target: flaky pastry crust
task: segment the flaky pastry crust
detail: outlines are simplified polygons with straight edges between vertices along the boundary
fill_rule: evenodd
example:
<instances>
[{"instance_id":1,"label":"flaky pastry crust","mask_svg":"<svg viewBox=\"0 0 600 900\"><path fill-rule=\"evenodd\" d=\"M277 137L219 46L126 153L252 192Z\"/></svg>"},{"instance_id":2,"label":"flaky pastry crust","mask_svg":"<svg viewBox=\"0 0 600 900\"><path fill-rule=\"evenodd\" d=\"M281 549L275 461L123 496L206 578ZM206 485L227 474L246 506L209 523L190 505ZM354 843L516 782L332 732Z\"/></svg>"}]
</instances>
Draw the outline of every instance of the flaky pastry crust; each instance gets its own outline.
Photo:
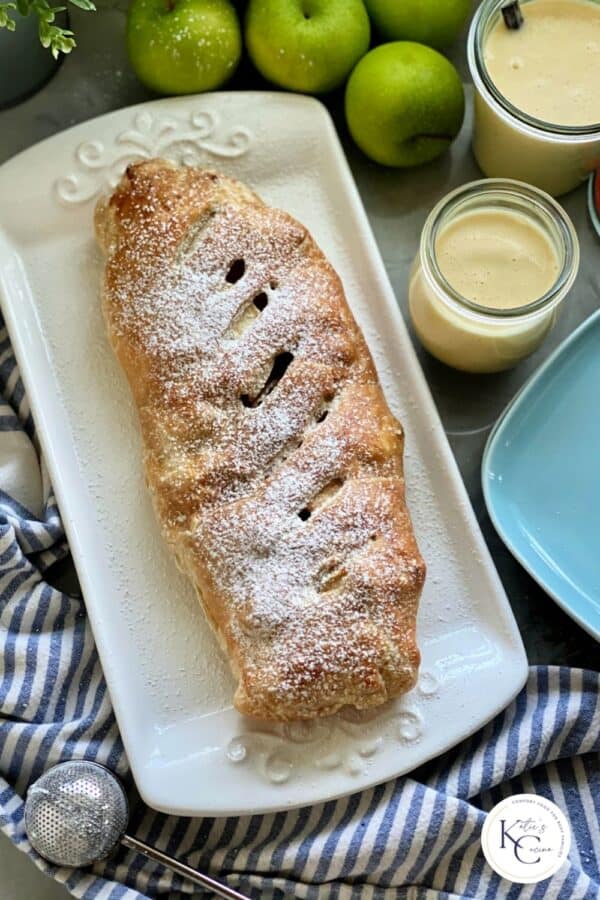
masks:
<instances>
[{"instance_id":1,"label":"flaky pastry crust","mask_svg":"<svg viewBox=\"0 0 600 900\"><path fill-rule=\"evenodd\" d=\"M218 173L152 160L131 165L110 198L96 206L96 232L107 259L102 300L109 338L134 395L145 449L145 472L159 522L182 570L190 577L239 681L233 702L241 713L269 720L310 719L352 705L360 709L378 705L414 686L419 663L414 624L426 569L416 544L404 496L402 428L388 410L369 351L348 307L340 280L307 230L287 213L270 207L239 182Z\"/></svg>"}]
</instances>

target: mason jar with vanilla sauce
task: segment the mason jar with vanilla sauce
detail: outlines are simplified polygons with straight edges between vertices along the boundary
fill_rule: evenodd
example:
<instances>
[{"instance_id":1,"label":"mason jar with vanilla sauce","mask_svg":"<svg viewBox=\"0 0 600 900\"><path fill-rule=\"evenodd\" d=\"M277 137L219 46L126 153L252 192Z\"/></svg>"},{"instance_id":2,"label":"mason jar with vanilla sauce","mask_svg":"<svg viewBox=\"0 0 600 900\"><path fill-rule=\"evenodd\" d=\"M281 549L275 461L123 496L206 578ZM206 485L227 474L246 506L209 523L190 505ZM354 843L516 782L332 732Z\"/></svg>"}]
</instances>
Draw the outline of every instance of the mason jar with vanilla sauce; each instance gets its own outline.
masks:
<instances>
[{"instance_id":1,"label":"mason jar with vanilla sauce","mask_svg":"<svg viewBox=\"0 0 600 900\"><path fill-rule=\"evenodd\" d=\"M579 184L600 164L600 0L521 0L519 5L521 26L509 29L501 12L507 0L483 0L472 21L467 43L469 68L475 89L474 155L486 176L511 178L528 182L555 196L568 192Z\"/></svg>"},{"instance_id":2,"label":"mason jar with vanilla sauce","mask_svg":"<svg viewBox=\"0 0 600 900\"><path fill-rule=\"evenodd\" d=\"M530 185L506 179L486 179L464 185L444 197L429 214L421 233L420 246L411 270L409 285L409 312L414 329L423 346L439 360L454 368L473 373L488 373L510 368L537 349L552 328L559 310L575 279L579 263L579 245L573 224L563 209L553 198Z\"/></svg>"}]
</instances>

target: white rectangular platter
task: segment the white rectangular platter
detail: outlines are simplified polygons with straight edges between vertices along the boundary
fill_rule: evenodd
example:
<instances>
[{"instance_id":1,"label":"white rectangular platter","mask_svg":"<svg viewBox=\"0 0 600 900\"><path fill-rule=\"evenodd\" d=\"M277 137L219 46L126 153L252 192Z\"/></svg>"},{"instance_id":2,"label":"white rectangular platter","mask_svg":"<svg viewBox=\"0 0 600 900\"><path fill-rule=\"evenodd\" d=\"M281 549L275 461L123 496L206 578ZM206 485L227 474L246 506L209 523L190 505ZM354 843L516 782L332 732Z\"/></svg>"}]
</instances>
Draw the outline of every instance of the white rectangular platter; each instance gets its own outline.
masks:
<instances>
[{"instance_id":1,"label":"white rectangular platter","mask_svg":"<svg viewBox=\"0 0 600 900\"><path fill-rule=\"evenodd\" d=\"M137 785L148 805L183 815L229 815L280 809L319 802L381 782L414 768L477 729L510 701L526 679L526 659L514 619L480 533L430 395L415 356L333 125L323 106L313 99L278 93L225 93L163 100L115 112L66 131L24 152L0 168L0 287L2 306L41 436L116 713ZM409 695L370 715L342 715L318 723L269 726L243 719L232 708L233 681L189 584L179 573L160 536L143 480L136 416L125 383L107 343L98 299L102 263L95 245L92 220L95 198L114 184L129 161L155 155L218 168L247 182L269 203L283 207L308 226L341 275L350 304L371 348L389 404L405 426L407 496L428 574L417 625L423 661L419 684Z\"/></svg>"}]
</instances>

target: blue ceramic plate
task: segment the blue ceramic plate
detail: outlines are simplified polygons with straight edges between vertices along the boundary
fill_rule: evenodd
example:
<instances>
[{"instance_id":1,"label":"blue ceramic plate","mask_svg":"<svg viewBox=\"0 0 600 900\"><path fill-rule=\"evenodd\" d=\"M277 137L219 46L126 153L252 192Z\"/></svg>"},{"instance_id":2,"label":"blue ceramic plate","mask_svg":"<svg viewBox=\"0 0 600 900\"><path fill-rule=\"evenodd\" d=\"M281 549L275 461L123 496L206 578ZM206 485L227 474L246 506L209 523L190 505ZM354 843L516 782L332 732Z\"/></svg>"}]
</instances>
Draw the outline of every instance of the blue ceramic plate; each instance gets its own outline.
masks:
<instances>
[{"instance_id":1,"label":"blue ceramic plate","mask_svg":"<svg viewBox=\"0 0 600 900\"><path fill-rule=\"evenodd\" d=\"M600 309L590 317L562 343L515 397L497 423L487 443L482 466L483 491L490 516L498 533L516 558L569 615L598 640L600 636Z\"/></svg>"}]
</instances>

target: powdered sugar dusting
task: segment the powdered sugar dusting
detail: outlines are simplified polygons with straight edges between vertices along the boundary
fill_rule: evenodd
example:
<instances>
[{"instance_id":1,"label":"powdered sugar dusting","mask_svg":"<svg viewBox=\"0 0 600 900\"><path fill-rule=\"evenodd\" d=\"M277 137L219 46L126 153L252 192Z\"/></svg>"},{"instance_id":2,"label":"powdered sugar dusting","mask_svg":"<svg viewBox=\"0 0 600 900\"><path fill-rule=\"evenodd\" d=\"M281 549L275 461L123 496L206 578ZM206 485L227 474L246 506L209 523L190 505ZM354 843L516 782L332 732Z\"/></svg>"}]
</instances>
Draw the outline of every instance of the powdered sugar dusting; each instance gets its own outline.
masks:
<instances>
[{"instance_id":1,"label":"powdered sugar dusting","mask_svg":"<svg viewBox=\"0 0 600 900\"><path fill-rule=\"evenodd\" d=\"M284 213L266 207L244 187L222 176L150 163L131 168L104 221L104 241L110 251L104 306L112 339L136 396L147 453L146 467L159 517L182 565L200 587L209 618L216 624L240 673L237 707L257 715L293 718L331 712L350 702L360 707L377 704L413 684L418 656L413 640L416 608L424 571L404 504L400 428L387 411L368 352L345 304L339 280L303 227ZM258 296L261 302L245 315Z\"/></svg>"}]
</instances>

